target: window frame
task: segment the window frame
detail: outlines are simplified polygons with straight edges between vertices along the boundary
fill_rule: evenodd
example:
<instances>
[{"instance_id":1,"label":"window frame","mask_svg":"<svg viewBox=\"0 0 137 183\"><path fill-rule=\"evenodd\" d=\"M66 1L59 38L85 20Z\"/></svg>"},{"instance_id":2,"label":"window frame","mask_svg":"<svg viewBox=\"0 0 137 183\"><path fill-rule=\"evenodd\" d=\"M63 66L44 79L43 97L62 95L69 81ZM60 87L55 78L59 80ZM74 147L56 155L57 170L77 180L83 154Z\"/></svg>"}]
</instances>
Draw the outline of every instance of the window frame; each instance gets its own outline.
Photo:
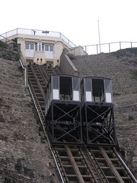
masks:
<instances>
[{"instance_id":1,"label":"window frame","mask_svg":"<svg viewBox=\"0 0 137 183\"><path fill-rule=\"evenodd\" d=\"M49 45L45 44L45 51L49 51ZM47 48L47 49L46 50L46 48Z\"/></svg>"},{"instance_id":2,"label":"window frame","mask_svg":"<svg viewBox=\"0 0 137 183\"><path fill-rule=\"evenodd\" d=\"M53 45L49 45L49 51L53 52L54 50L54 49ZM52 48L52 49L51 50L51 48Z\"/></svg>"},{"instance_id":3,"label":"window frame","mask_svg":"<svg viewBox=\"0 0 137 183\"><path fill-rule=\"evenodd\" d=\"M30 43L30 50L34 50L34 43Z\"/></svg>"},{"instance_id":4,"label":"window frame","mask_svg":"<svg viewBox=\"0 0 137 183\"><path fill-rule=\"evenodd\" d=\"M30 46L30 45L27 41L25 44L25 49L29 50Z\"/></svg>"}]
</instances>

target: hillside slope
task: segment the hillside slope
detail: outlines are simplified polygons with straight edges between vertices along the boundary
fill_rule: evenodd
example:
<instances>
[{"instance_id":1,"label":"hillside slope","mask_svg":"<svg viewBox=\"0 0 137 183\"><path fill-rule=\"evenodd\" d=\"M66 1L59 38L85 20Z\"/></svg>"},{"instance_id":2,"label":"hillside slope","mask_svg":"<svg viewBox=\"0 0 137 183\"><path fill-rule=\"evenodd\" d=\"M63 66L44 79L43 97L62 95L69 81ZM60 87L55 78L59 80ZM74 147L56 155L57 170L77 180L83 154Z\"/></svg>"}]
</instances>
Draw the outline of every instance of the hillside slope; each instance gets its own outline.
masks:
<instances>
[{"instance_id":1,"label":"hillside slope","mask_svg":"<svg viewBox=\"0 0 137 183\"><path fill-rule=\"evenodd\" d=\"M19 67L17 62L15 61L6 60L0 57L0 120L0 183L3 178L3 182L25 182L53 182L53 172L55 166L50 152L47 143L43 143L39 133L40 126L38 117L37 117L35 109L30 96L28 90L25 90L23 77L22 75L22 71Z\"/></svg>"},{"instance_id":2,"label":"hillside slope","mask_svg":"<svg viewBox=\"0 0 137 183\"><path fill-rule=\"evenodd\" d=\"M132 170L137 179L137 80L133 79L131 73L131 69L137 69L137 48L131 49L120 50L114 53L102 53L97 55L77 56L71 57L71 60L78 70L78 72L80 77L89 76L96 76L107 77L112 79L113 94L114 110L116 130L116 134L118 141L120 150L122 155L124 159Z\"/></svg>"}]
</instances>

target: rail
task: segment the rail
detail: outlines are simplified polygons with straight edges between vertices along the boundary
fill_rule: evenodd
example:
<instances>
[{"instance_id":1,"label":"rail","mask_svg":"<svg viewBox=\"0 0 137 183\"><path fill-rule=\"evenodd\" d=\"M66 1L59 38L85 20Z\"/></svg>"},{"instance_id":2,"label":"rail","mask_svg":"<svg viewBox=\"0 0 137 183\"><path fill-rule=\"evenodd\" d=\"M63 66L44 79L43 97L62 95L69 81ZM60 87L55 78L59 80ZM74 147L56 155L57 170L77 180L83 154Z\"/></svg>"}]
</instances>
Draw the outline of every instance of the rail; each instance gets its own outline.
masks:
<instances>
[{"instance_id":1,"label":"rail","mask_svg":"<svg viewBox=\"0 0 137 183\"><path fill-rule=\"evenodd\" d=\"M48 146L51 152L55 163L58 171L61 179L62 181L62 183L64 183L63 179L58 166L56 159L50 144L47 134L45 130L45 128L41 117L39 113L39 110L36 103L32 93L32 91L29 85L28 84L30 94L31 94L32 99L34 103L36 109L41 123L44 133L45 136L47 140L48 144Z\"/></svg>"},{"instance_id":2,"label":"rail","mask_svg":"<svg viewBox=\"0 0 137 183\"><path fill-rule=\"evenodd\" d=\"M7 44L9 40L10 42L10 40L6 38L8 37L4 37L3 35L0 35L0 41L2 41L6 43ZM7 41L4 41L5 40Z\"/></svg>"},{"instance_id":3,"label":"rail","mask_svg":"<svg viewBox=\"0 0 137 183\"><path fill-rule=\"evenodd\" d=\"M132 173L127 166L121 157L116 150L115 148L114 151L116 155L120 160L122 164L125 168L126 169L130 176L134 181L136 183L137 180L136 179Z\"/></svg>"},{"instance_id":4,"label":"rail","mask_svg":"<svg viewBox=\"0 0 137 183\"><path fill-rule=\"evenodd\" d=\"M24 76L25 78L25 89L27 86L27 75L26 77L27 73L25 66L24 68L22 61L20 57L19 62L22 68L25 72Z\"/></svg>"},{"instance_id":5,"label":"rail","mask_svg":"<svg viewBox=\"0 0 137 183\"><path fill-rule=\"evenodd\" d=\"M2 37L5 37L6 39L11 36L13 36L19 34L34 35L40 36L51 37L58 37L62 39L64 41L69 45L72 47L75 47L76 45L61 33L60 32L50 31L41 30L33 29L15 28L17 29L14 29L5 33L1 34L0 37L1 35L0 39L2 39Z\"/></svg>"},{"instance_id":6,"label":"rail","mask_svg":"<svg viewBox=\"0 0 137 183\"><path fill-rule=\"evenodd\" d=\"M84 51L90 55L91 54L98 54L103 52L104 53L108 53L116 51L120 49L131 48L137 47L137 41L116 41L118 42L113 42L97 44L83 45L82 46ZM58 37L62 39L65 42L71 47L73 48L76 47L76 44L75 44L62 34L62 33L54 31L49 31L33 29L17 28L7 32L0 35L0 40L2 40L7 43L8 41L8 37L20 34L29 35L43 36L48 37ZM4 41L5 40L7 41Z\"/></svg>"},{"instance_id":7,"label":"rail","mask_svg":"<svg viewBox=\"0 0 137 183\"><path fill-rule=\"evenodd\" d=\"M133 42L134 41L120 41L116 42L111 42L107 43L97 44L86 45L82 46L85 52L86 52L90 55L91 54L98 54L104 52L104 53L108 53L116 51L122 49L128 48L132 48L137 47L137 41Z\"/></svg>"},{"instance_id":8,"label":"rail","mask_svg":"<svg viewBox=\"0 0 137 183\"><path fill-rule=\"evenodd\" d=\"M40 122L42 126L45 137L46 137L49 149L51 152L55 163L61 179L62 181L62 183L64 183L63 179L58 166L55 156L51 147L50 142L45 129L44 123L42 119L43 117L44 119L44 115L42 112L40 116L40 113L39 108L40 110L39 102L35 100L37 99L35 92L33 90L33 86L32 88L31 83L30 81L28 85L29 91L30 93L36 109L38 115L40 120Z\"/></svg>"},{"instance_id":9,"label":"rail","mask_svg":"<svg viewBox=\"0 0 137 183\"><path fill-rule=\"evenodd\" d=\"M48 141L49 148L52 154L54 160L61 179L61 183L72 182L91 182L96 183L103 182L101 183L114 182L118 182L118 181L127 183L132 182L132 183L137 181L132 175L129 170L129 169L125 167L124 163L119 163L121 158L116 158L113 151L113 147L105 147L107 148L99 147L89 147L83 146L85 147L74 145L67 145L65 144L53 146L51 145L46 132L46 128L44 120L44 111L43 107L44 99L42 95L42 91L41 90L45 88L45 84L50 74L54 73L55 70L43 66L39 66L35 64L33 70L31 65L28 67L29 85L29 89L38 114L43 128L44 133ZM47 74L43 73L45 69ZM35 78L37 74L37 79Z\"/></svg>"}]
</instances>

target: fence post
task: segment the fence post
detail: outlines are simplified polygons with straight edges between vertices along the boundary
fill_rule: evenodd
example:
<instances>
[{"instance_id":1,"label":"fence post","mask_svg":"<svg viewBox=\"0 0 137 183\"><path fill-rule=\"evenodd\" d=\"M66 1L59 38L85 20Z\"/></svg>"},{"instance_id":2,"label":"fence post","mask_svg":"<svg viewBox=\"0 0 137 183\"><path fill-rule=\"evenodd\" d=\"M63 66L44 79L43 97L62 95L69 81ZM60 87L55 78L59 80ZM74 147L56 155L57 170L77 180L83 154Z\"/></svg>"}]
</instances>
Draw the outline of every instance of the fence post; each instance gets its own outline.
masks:
<instances>
[{"instance_id":1,"label":"fence post","mask_svg":"<svg viewBox=\"0 0 137 183\"><path fill-rule=\"evenodd\" d=\"M111 52L110 47L110 42L109 45L109 54Z\"/></svg>"},{"instance_id":2,"label":"fence post","mask_svg":"<svg viewBox=\"0 0 137 183\"><path fill-rule=\"evenodd\" d=\"M87 46L85 46L85 50L87 54Z\"/></svg>"},{"instance_id":3,"label":"fence post","mask_svg":"<svg viewBox=\"0 0 137 183\"><path fill-rule=\"evenodd\" d=\"M119 42L120 48L121 50L121 42Z\"/></svg>"},{"instance_id":4,"label":"fence post","mask_svg":"<svg viewBox=\"0 0 137 183\"><path fill-rule=\"evenodd\" d=\"M96 45L97 51L97 55L98 53L98 45Z\"/></svg>"},{"instance_id":5,"label":"fence post","mask_svg":"<svg viewBox=\"0 0 137 183\"><path fill-rule=\"evenodd\" d=\"M7 31L6 33L6 45L7 43Z\"/></svg>"},{"instance_id":6,"label":"fence post","mask_svg":"<svg viewBox=\"0 0 137 183\"><path fill-rule=\"evenodd\" d=\"M132 47L132 41L131 43L131 49Z\"/></svg>"}]
</instances>

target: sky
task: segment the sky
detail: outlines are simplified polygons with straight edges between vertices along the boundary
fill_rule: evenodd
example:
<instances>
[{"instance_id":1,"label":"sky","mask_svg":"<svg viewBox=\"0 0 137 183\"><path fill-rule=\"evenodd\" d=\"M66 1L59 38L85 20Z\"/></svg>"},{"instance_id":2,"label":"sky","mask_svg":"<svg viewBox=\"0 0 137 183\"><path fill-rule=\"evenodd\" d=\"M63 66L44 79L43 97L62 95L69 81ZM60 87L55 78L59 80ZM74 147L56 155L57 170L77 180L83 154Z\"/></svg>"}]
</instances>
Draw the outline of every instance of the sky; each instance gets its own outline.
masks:
<instances>
[{"instance_id":1,"label":"sky","mask_svg":"<svg viewBox=\"0 0 137 183\"><path fill-rule=\"evenodd\" d=\"M0 34L4 33L17 28L23 28L43 30L54 31L60 32L75 44L78 45L90 45L99 43L99 34L100 36L100 43L104 43L122 41L137 41L137 0L74 0L14 0L0 0Z\"/></svg>"}]
</instances>

